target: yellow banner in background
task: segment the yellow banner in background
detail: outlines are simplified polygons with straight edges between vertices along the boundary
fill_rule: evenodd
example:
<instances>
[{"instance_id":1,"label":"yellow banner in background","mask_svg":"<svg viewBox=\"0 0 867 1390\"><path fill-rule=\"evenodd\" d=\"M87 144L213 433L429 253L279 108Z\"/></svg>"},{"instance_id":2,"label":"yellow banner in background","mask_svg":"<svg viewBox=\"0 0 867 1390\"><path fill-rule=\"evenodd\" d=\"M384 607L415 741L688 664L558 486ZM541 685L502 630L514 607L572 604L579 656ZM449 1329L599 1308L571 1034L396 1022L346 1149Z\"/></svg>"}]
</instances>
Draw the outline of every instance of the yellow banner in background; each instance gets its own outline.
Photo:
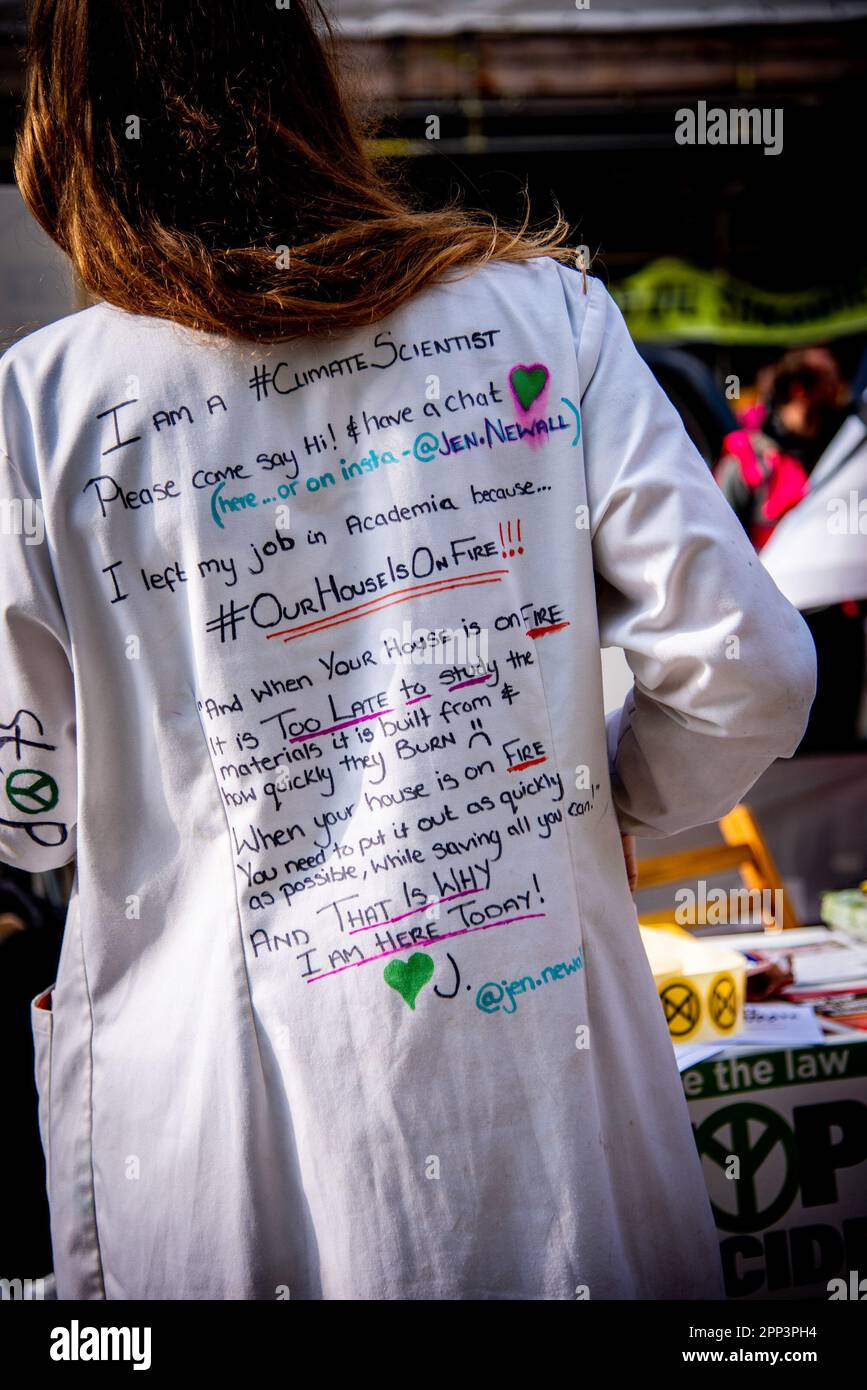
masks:
<instances>
[{"instance_id":1,"label":"yellow banner in background","mask_svg":"<svg viewBox=\"0 0 867 1390\"><path fill-rule=\"evenodd\" d=\"M847 283L789 293L776 293L755 288L721 270L703 271L673 257L653 262L612 289L634 338L640 341L685 341L740 345L777 345L788 347L867 331L867 268Z\"/></svg>"}]
</instances>

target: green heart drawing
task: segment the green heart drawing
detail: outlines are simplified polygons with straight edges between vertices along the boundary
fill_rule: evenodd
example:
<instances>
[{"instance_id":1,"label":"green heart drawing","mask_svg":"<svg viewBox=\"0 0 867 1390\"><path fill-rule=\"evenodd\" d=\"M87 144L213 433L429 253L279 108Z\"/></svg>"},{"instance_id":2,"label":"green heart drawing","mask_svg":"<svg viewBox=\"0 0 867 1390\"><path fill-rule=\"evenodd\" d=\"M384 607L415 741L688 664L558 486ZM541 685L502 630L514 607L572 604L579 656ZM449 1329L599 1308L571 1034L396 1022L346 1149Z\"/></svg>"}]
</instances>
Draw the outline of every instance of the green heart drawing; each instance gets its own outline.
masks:
<instances>
[{"instance_id":1,"label":"green heart drawing","mask_svg":"<svg viewBox=\"0 0 867 1390\"><path fill-rule=\"evenodd\" d=\"M415 1007L415 1002L419 993L432 977L434 972L434 960L428 955L417 951L406 962L399 960L393 960L384 968L384 979L389 986L398 992L413 1011Z\"/></svg>"},{"instance_id":2,"label":"green heart drawing","mask_svg":"<svg viewBox=\"0 0 867 1390\"><path fill-rule=\"evenodd\" d=\"M521 365L517 365L511 370L509 378L513 390L522 408L527 411L540 395L546 386L549 376L548 368L539 362L528 367Z\"/></svg>"}]
</instances>

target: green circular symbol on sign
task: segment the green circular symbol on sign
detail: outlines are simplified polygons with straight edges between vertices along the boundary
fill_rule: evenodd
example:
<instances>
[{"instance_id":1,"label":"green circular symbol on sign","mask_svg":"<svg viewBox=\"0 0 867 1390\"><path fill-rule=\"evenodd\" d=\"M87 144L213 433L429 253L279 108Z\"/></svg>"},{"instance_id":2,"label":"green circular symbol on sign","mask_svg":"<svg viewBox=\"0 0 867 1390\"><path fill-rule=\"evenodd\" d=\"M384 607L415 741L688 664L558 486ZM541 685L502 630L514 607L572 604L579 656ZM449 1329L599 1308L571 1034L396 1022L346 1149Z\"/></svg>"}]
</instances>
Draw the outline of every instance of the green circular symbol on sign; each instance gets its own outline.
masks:
<instances>
[{"instance_id":1,"label":"green circular symbol on sign","mask_svg":"<svg viewBox=\"0 0 867 1390\"><path fill-rule=\"evenodd\" d=\"M799 1183L798 1152L794 1134L787 1122L771 1108L752 1102L746 1101L731 1104L707 1117L696 1129L696 1143L701 1156L711 1159L724 1173L733 1155L740 1160L740 1176L729 1181L735 1195L736 1209L733 1213L711 1202L717 1227L734 1232L750 1232L771 1226L788 1210L798 1191ZM777 1184L777 1190L764 1207L760 1206L756 1178L766 1161L773 1156L778 1145L782 1147L783 1173ZM716 1134L728 1126L730 1133L730 1142L718 1139Z\"/></svg>"},{"instance_id":2,"label":"green circular symbol on sign","mask_svg":"<svg viewBox=\"0 0 867 1390\"><path fill-rule=\"evenodd\" d=\"M58 784L47 773L32 769L16 769L7 776L5 787L6 795L13 808L24 814L35 815L51 810L57 805L59 798Z\"/></svg>"}]
</instances>

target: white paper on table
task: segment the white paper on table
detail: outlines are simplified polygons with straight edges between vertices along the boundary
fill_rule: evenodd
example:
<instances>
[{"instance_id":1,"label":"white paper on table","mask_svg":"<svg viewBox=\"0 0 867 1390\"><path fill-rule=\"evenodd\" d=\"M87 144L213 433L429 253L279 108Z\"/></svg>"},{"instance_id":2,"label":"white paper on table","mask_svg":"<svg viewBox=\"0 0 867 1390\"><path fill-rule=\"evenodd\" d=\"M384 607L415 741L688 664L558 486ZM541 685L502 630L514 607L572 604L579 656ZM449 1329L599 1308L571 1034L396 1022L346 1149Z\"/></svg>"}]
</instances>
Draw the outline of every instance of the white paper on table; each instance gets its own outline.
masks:
<instances>
[{"instance_id":1,"label":"white paper on table","mask_svg":"<svg viewBox=\"0 0 867 1390\"><path fill-rule=\"evenodd\" d=\"M704 1043L686 1043L684 1044L675 1044L674 1047L679 1073L717 1054L723 1050L722 1044Z\"/></svg>"},{"instance_id":2,"label":"white paper on table","mask_svg":"<svg viewBox=\"0 0 867 1390\"><path fill-rule=\"evenodd\" d=\"M859 980L867 977L867 944L823 927L808 927L774 932L741 933L712 938L715 944L727 945L743 952L760 952L773 958L781 954L790 956L795 982L801 987Z\"/></svg>"},{"instance_id":3,"label":"white paper on table","mask_svg":"<svg viewBox=\"0 0 867 1390\"><path fill-rule=\"evenodd\" d=\"M867 973L867 951L837 936L835 942L793 953L792 965L796 986L805 986L834 983L863 978Z\"/></svg>"},{"instance_id":4,"label":"white paper on table","mask_svg":"<svg viewBox=\"0 0 867 1390\"><path fill-rule=\"evenodd\" d=\"M744 1008L744 1026L738 1037L738 1042L743 1044L794 1045L808 1045L823 1040L822 1026L812 1006L805 1004L792 1004L780 1001L761 1003L746 1002Z\"/></svg>"}]
</instances>

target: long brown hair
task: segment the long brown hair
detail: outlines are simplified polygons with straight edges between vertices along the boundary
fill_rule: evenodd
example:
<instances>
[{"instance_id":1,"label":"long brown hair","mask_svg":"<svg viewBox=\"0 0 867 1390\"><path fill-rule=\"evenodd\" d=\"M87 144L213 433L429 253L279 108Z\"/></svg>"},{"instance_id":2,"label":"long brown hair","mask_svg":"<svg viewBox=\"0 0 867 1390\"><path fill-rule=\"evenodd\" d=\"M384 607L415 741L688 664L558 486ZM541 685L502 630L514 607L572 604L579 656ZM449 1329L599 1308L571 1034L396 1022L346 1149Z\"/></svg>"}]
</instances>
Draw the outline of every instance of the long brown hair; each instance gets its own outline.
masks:
<instances>
[{"instance_id":1,"label":"long brown hair","mask_svg":"<svg viewBox=\"0 0 867 1390\"><path fill-rule=\"evenodd\" d=\"M67 255L90 294L131 312L167 318L197 330L273 342L376 322L448 271L473 269L491 260L521 261L543 254L565 260L568 228L558 212L551 225L531 232L527 206L519 226L506 229L486 214L465 212L456 202L433 212L416 206L391 167L374 158L369 147L370 128L356 111L335 63L333 32L317 0L291 0L286 9L264 0L33 0L29 19L26 105L14 163L18 185L30 212Z\"/></svg>"}]
</instances>

